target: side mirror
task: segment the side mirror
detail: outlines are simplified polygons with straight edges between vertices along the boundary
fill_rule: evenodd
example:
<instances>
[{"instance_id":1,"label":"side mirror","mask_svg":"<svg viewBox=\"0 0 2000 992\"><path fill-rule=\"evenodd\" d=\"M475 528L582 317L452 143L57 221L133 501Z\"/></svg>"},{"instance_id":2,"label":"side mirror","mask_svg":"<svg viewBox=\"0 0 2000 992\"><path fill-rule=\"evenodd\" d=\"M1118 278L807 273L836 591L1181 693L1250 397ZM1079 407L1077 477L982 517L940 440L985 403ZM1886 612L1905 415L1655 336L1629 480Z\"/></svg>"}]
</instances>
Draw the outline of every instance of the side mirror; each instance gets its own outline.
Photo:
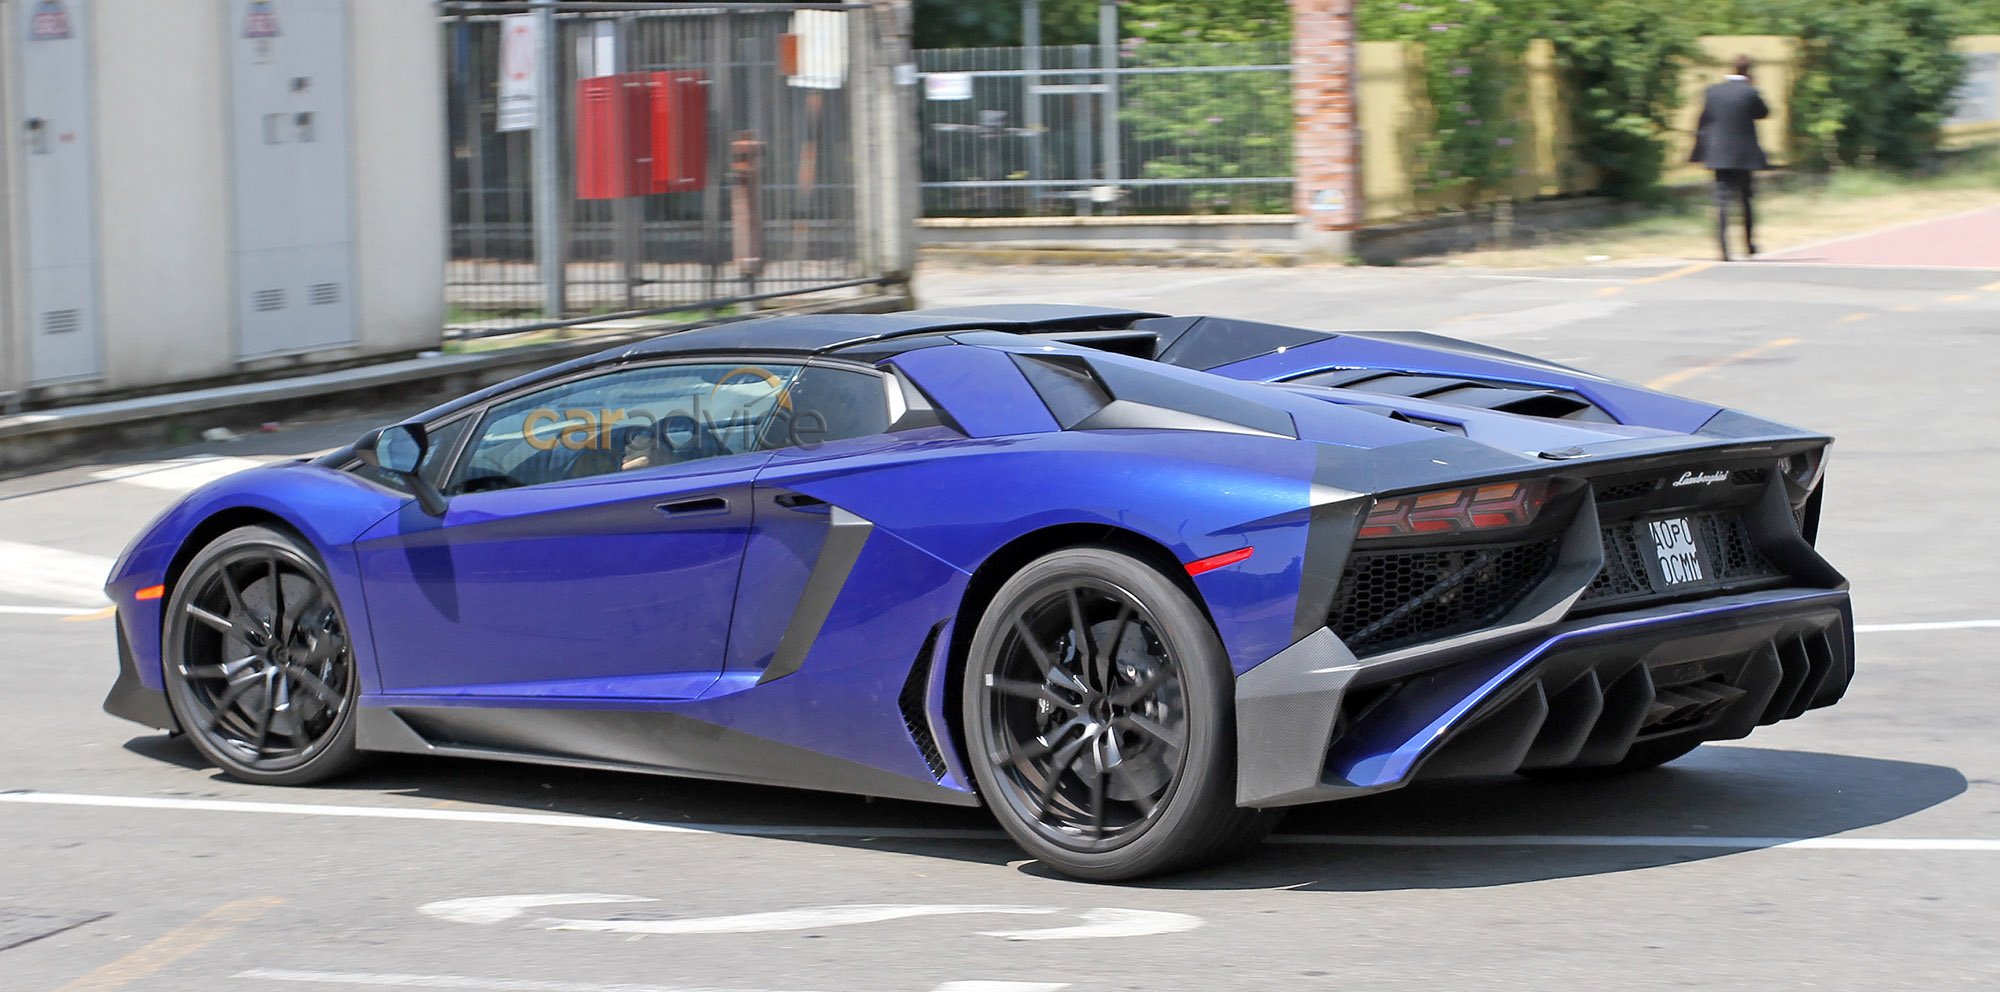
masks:
<instances>
[{"instance_id":1,"label":"side mirror","mask_svg":"<svg viewBox=\"0 0 2000 992\"><path fill-rule=\"evenodd\" d=\"M355 454L363 462L400 478L410 489L424 511L432 516L440 516L445 512L447 500L437 487L419 473L419 469L429 449L427 432L423 424L407 423L378 429L363 436L355 445Z\"/></svg>"}]
</instances>

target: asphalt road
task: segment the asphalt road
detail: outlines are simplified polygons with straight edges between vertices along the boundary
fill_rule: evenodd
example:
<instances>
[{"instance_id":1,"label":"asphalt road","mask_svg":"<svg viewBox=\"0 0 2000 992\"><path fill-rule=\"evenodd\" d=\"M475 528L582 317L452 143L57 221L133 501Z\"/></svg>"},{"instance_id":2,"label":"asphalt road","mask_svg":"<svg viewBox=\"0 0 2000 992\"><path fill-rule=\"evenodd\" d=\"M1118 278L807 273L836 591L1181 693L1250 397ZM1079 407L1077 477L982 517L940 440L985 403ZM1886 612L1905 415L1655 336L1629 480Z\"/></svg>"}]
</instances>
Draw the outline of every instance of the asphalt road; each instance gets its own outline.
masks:
<instances>
[{"instance_id":1,"label":"asphalt road","mask_svg":"<svg viewBox=\"0 0 2000 992\"><path fill-rule=\"evenodd\" d=\"M1327 327L1437 328L1834 432L1822 547L1853 579L1860 621L1860 674L1846 702L1645 775L1591 785L1492 780L1298 810L1275 841L1240 863L1132 886L1099 886L1054 879L1022 860L979 813L769 789L502 765L397 759L330 788L254 788L221 778L183 745L99 712L113 670L112 633L91 587L129 536L180 492L238 464L330 448L368 424L348 419L187 450L107 454L99 464L0 482L0 990L337 990L369 987L575 992L699 989L923 992L1058 989L1991 989L2000 976L2000 752L1993 713L2000 696L2000 520L1989 504L2000 483L2000 271L1681 264L1525 274L1440 270L1251 270L1035 269L931 272L921 287L926 304L1044 299L1233 314Z\"/></svg>"}]
</instances>

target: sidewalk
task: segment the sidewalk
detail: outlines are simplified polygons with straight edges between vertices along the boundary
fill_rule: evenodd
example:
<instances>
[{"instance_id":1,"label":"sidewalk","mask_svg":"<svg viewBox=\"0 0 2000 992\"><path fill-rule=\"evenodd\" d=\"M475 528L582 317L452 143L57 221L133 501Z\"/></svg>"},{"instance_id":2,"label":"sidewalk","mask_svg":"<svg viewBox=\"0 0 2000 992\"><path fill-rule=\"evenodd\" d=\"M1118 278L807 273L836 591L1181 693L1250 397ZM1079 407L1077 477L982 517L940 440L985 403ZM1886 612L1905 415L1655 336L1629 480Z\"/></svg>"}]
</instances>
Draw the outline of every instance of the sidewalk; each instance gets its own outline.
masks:
<instances>
[{"instance_id":1,"label":"sidewalk","mask_svg":"<svg viewBox=\"0 0 2000 992\"><path fill-rule=\"evenodd\" d=\"M1771 260L1849 265L1887 265L2000 270L2000 205L1946 217L1879 229L1768 255Z\"/></svg>"}]
</instances>

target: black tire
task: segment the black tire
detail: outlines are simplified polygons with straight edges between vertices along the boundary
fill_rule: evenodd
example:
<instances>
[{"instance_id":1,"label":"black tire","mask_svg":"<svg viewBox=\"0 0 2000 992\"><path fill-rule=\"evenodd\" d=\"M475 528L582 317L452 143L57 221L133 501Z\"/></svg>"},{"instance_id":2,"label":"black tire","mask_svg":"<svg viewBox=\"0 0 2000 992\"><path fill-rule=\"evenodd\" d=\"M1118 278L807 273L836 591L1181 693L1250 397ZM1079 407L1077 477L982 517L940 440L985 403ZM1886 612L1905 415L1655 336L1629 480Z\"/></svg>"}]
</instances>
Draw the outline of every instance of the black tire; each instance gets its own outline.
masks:
<instances>
[{"instance_id":1,"label":"black tire","mask_svg":"<svg viewBox=\"0 0 2000 992\"><path fill-rule=\"evenodd\" d=\"M1005 830L1036 859L1061 874L1092 880L1121 880L1185 868L1248 849L1276 824L1277 814L1236 807L1232 672L1216 632L1188 593L1146 562L1106 547L1081 547L1057 551L1031 563L1002 585L976 627L965 672L962 706L972 770L981 793Z\"/></svg>"},{"instance_id":2,"label":"black tire","mask_svg":"<svg viewBox=\"0 0 2000 992\"><path fill-rule=\"evenodd\" d=\"M1580 781L1626 775L1653 769L1684 757L1701 745L1702 741L1671 738L1636 742L1623 759L1615 764L1599 766L1573 766L1523 770L1520 774L1532 778L1550 781Z\"/></svg>"},{"instance_id":3,"label":"black tire","mask_svg":"<svg viewBox=\"0 0 2000 992\"><path fill-rule=\"evenodd\" d=\"M313 550L299 538L273 527L253 526L232 530L197 552L177 582L167 606L162 648L167 696L178 723L201 754L233 778L258 784L297 785L323 781L352 770L361 757L353 744L360 675L347 639L348 627L332 585Z\"/></svg>"}]
</instances>

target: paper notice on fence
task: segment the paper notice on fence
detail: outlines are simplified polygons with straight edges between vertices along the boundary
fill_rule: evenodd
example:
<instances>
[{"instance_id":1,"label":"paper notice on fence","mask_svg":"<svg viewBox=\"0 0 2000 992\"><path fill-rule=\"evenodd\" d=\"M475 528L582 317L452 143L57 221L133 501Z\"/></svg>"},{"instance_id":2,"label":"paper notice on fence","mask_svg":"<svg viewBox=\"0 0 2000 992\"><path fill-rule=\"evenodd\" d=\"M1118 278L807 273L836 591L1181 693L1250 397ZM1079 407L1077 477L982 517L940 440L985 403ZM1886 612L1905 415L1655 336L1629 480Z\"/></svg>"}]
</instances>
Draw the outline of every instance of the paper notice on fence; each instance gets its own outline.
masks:
<instances>
[{"instance_id":1,"label":"paper notice on fence","mask_svg":"<svg viewBox=\"0 0 2000 992\"><path fill-rule=\"evenodd\" d=\"M792 16L790 33L798 36L798 71L787 80L794 87L814 89L841 89L844 85L848 68L849 35L846 12L822 10L799 10Z\"/></svg>"},{"instance_id":2,"label":"paper notice on fence","mask_svg":"<svg viewBox=\"0 0 2000 992\"><path fill-rule=\"evenodd\" d=\"M968 73L949 72L924 74L924 92L926 100L935 101L963 101L973 99L973 77Z\"/></svg>"},{"instance_id":3,"label":"paper notice on fence","mask_svg":"<svg viewBox=\"0 0 2000 992\"><path fill-rule=\"evenodd\" d=\"M536 14L519 14L502 17L497 108L497 132L532 130L537 123L538 56L540 32Z\"/></svg>"}]
</instances>

